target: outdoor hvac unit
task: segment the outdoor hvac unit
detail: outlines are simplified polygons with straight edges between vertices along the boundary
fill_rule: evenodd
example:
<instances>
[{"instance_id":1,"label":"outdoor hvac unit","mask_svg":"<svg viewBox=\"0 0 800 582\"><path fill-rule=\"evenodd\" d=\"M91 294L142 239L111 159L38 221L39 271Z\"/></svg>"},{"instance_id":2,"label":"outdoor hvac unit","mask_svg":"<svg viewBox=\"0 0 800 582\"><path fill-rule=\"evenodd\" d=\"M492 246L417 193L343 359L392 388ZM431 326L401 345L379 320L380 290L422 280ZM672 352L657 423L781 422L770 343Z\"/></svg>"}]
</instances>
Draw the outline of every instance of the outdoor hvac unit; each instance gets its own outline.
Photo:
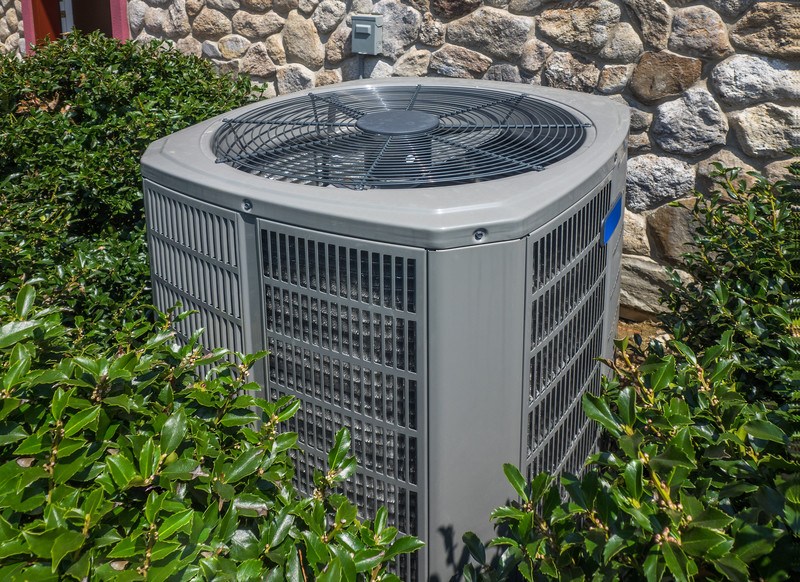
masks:
<instances>
[{"instance_id":1,"label":"outdoor hvac unit","mask_svg":"<svg viewBox=\"0 0 800 582\"><path fill-rule=\"evenodd\" d=\"M393 525L428 542L426 549L396 565L403 580L449 579L462 553L461 534L470 529L487 539L491 533L490 512L514 494L501 471L503 462L517 463L523 473L577 471L596 445L597 429L581 412L581 394L598 390L602 368L596 357L611 355L617 312L628 109L604 98L528 85L463 80L394 78L339 84L253 104L157 141L144 154L143 169L155 302L163 310L179 302L198 313L176 325L184 336L203 326L205 345L247 352L269 349L260 377L269 396L294 395L303 405L289 427L300 435L296 479L300 490L311 491L314 468L322 469L337 428L348 425L360 468L344 489L366 519L386 505Z\"/></svg>"}]
</instances>

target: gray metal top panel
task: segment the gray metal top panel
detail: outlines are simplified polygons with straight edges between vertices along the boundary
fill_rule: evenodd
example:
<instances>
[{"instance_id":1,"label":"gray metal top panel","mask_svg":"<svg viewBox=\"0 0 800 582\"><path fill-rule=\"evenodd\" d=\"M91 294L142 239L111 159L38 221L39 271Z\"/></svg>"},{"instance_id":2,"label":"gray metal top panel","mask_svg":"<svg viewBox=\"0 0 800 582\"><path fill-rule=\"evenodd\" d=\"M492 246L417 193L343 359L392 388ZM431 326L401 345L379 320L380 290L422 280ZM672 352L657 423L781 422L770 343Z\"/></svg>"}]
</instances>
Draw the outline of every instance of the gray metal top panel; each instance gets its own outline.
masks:
<instances>
[{"instance_id":1,"label":"gray metal top panel","mask_svg":"<svg viewBox=\"0 0 800 582\"><path fill-rule=\"evenodd\" d=\"M508 91L510 95L523 93L553 102L592 124L582 147L571 156L542 170L486 182L442 187L363 190L310 186L265 179L216 162L212 147L213 135L222 125L222 119L240 115L264 104L253 104L186 129L152 143L141 160L144 178L210 203L280 222L343 235L431 249L442 249L521 238L556 216L594 188L615 166L623 161L629 122L628 108L607 98L536 86L488 81L436 78L392 78L377 80L365 80L314 89L314 93L336 92L344 87L428 84ZM478 243L472 235L478 228L487 232Z\"/></svg>"}]
</instances>

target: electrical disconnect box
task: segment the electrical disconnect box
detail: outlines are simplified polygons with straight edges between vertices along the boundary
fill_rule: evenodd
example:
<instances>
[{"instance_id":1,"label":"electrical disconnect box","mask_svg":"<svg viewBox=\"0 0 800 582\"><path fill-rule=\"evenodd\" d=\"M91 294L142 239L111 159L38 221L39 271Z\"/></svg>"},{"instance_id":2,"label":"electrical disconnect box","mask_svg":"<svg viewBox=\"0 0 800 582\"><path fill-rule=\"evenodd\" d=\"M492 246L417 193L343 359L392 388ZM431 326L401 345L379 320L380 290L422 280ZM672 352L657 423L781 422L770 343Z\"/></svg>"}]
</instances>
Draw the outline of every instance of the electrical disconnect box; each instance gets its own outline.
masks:
<instances>
[{"instance_id":1,"label":"electrical disconnect box","mask_svg":"<svg viewBox=\"0 0 800 582\"><path fill-rule=\"evenodd\" d=\"M382 50L382 15L352 15L352 53L359 54L378 55Z\"/></svg>"}]
</instances>

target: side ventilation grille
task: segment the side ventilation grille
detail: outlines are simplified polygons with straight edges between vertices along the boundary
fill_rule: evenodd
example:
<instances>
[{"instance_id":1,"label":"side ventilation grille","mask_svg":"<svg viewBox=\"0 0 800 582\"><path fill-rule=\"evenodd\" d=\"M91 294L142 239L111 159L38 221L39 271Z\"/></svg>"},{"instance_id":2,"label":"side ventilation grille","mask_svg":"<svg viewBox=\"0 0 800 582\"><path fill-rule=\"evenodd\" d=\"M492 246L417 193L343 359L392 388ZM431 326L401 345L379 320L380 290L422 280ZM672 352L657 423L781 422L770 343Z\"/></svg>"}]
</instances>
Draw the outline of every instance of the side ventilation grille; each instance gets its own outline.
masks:
<instances>
[{"instance_id":1,"label":"side ventilation grille","mask_svg":"<svg viewBox=\"0 0 800 582\"><path fill-rule=\"evenodd\" d=\"M390 524L407 534L417 535L426 515L420 504L420 493L424 488L424 414L425 390L423 369L424 333L419 327L424 319L424 251L372 243L283 226L262 220L260 224L266 343L268 351L268 386L272 399L289 394L302 400L301 410L286 425L299 436L295 483L302 492L312 493L314 469L324 471L327 451L332 445L336 431L345 424L351 428L352 451L360 465L354 477L346 482L343 491L358 508L361 518L372 519L380 506L387 506ZM403 580L416 580L418 555L401 557L396 571Z\"/></svg>"},{"instance_id":2,"label":"side ventilation grille","mask_svg":"<svg viewBox=\"0 0 800 582\"><path fill-rule=\"evenodd\" d=\"M238 214L215 207L206 209L204 203L195 200L187 201L181 194L148 186L145 190L145 201L148 208L149 226L149 238L154 301L158 306L171 306L181 302L184 311L197 311L175 325L175 330L184 342L196 329L205 328L202 344L212 346L224 346L233 351L245 351L242 327L242 306L241 302L239 252L237 239L239 218Z\"/></svg>"},{"instance_id":3,"label":"side ventilation grille","mask_svg":"<svg viewBox=\"0 0 800 582\"><path fill-rule=\"evenodd\" d=\"M546 232L531 237L528 248L530 289L528 312L530 335L528 399L524 410L523 427L527 427L521 449L527 454L523 464L529 479L542 471L579 473L585 459L594 450L597 440L597 429L584 415L581 405L581 396L586 390L598 391L600 386L601 364L594 358L603 351L603 324L605 315L607 248L603 243L601 225L611 203L611 184L608 183Z\"/></svg>"}]
</instances>

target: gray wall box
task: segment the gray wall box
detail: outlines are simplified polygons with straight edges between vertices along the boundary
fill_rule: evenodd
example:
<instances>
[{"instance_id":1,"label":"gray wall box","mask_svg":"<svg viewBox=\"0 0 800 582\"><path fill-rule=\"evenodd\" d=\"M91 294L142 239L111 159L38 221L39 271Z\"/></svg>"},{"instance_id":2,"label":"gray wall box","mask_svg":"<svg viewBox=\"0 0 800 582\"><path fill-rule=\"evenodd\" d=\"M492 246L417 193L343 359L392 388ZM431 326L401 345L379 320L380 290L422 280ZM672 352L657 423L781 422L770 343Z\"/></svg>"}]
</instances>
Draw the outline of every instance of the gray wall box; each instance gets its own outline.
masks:
<instances>
[{"instance_id":1,"label":"gray wall box","mask_svg":"<svg viewBox=\"0 0 800 582\"><path fill-rule=\"evenodd\" d=\"M375 169L375 157L354 158L348 147L356 126L377 132L359 108L358 96L377 95L386 103L404 91L417 91L406 110L439 111L442 91L495 92L503 105L531 99L570 114L585 133L571 153L549 165L488 180L454 181L448 184L365 188L319 187L312 178L256 175L235 167L247 158L261 160L293 148L269 142L215 164L221 147L248 147L264 130L238 122L270 112L258 128L300 99L294 94L249 106L221 116L153 143L142 159L155 301L163 310L178 301L199 312L180 332L206 326L205 344L247 350L269 349L270 355L259 371L268 395L293 394L304 403L289 427L301 436L296 484L308 491L314 467L321 468L337 427L349 425L360 469L345 490L366 518L384 504L397 528L420 537L428 544L416 557L398 562L398 574L405 580L445 580L454 575L463 551L460 535L470 529L486 540L492 533L488 514L514 494L503 478L502 463L513 462L529 477L542 470L577 471L596 445L597 429L582 413L579 399L586 390L598 390L602 369L595 357L612 355L617 310L628 110L605 98L527 85L431 78L423 80L397 78L348 83L312 91L323 122L314 135L303 133L306 121L294 120L279 135L297 132L295 142L312 145L337 143L337 151L317 153L323 171L340 164ZM547 125L510 123L511 110L478 128L452 126L421 134L450 143L462 134L472 140L463 153L517 141L521 131L542 132ZM402 138L385 138L385 149L399 139L409 168L425 158L424 178L464 162L437 158L437 152L408 154ZM446 104L457 109L452 116L471 118L487 108ZM511 124L505 137L472 135ZM416 131L429 117L409 118Z\"/></svg>"},{"instance_id":2,"label":"gray wall box","mask_svg":"<svg viewBox=\"0 0 800 582\"><path fill-rule=\"evenodd\" d=\"M361 54L376 55L382 53L383 33L383 17L380 15L354 15L351 17L352 33L352 52L355 54Z\"/></svg>"}]
</instances>

